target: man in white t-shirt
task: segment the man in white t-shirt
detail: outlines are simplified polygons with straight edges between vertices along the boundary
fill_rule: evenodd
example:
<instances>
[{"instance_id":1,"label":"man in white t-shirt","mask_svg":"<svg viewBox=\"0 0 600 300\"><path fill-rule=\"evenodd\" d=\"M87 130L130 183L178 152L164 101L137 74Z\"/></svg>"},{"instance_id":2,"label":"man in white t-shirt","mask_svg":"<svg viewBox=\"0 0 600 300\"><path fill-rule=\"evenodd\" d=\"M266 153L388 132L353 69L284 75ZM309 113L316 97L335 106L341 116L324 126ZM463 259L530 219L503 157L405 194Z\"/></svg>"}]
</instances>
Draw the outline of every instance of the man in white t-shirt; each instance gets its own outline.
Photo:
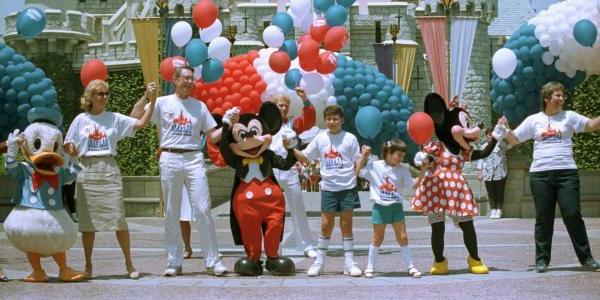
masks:
<instances>
[{"instance_id":1,"label":"man in white t-shirt","mask_svg":"<svg viewBox=\"0 0 600 300\"><path fill-rule=\"evenodd\" d=\"M217 125L204 103L189 96L193 85L193 70L190 66L176 67L174 76L175 94L157 98L151 121L156 124L159 131L159 139L161 154L159 162L162 190L166 203L165 235L168 265L163 275L170 277L182 274L183 250L179 221L181 206L183 185L185 185L195 219L208 230L208 239L204 238L200 239L201 248L206 251L205 260L208 274L219 276L227 272L227 268L219 261L217 239L212 216L208 182L200 140L202 132L214 143L219 142L221 135L221 129L214 129ZM239 115L228 115L235 120ZM133 110L139 109L139 104Z\"/></svg>"}]
</instances>

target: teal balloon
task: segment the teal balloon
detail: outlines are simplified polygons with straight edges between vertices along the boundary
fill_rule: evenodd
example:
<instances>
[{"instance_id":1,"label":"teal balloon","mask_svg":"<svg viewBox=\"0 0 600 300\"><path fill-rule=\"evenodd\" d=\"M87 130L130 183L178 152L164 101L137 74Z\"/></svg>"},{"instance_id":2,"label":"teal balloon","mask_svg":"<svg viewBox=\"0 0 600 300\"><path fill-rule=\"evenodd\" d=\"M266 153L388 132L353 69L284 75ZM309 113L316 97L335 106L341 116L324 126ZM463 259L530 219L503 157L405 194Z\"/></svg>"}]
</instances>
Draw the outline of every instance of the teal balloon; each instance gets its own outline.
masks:
<instances>
[{"instance_id":1,"label":"teal balloon","mask_svg":"<svg viewBox=\"0 0 600 300\"><path fill-rule=\"evenodd\" d=\"M31 105L34 107L45 107L46 105L46 101L44 97L40 95L35 95L31 97Z\"/></svg>"},{"instance_id":2,"label":"teal balloon","mask_svg":"<svg viewBox=\"0 0 600 300\"><path fill-rule=\"evenodd\" d=\"M351 87L354 86L354 77L350 75L345 75L343 78L344 85L347 87Z\"/></svg>"},{"instance_id":3,"label":"teal balloon","mask_svg":"<svg viewBox=\"0 0 600 300\"><path fill-rule=\"evenodd\" d=\"M52 103L56 102L57 97L57 93L54 89L50 89L43 92L42 95L46 101L46 104L49 105L54 104Z\"/></svg>"},{"instance_id":4,"label":"teal balloon","mask_svg":"<svg viewBox=\"0 0 600 300\"><path fill-rule=\"evenodd\" d=\"M375 84L368 84L366 88L366 92L373 95L376 94L379 89L379 87Z\"/></svg>"},{"instance_id":5,"label":"teal balloon","mask_svg":"<svg viewBox=\"0 0 600 300\"><path fill-rule=\"evenodd\" d=\"M343 91L343 95L344 95L349 98L352 98L355 94L354 89L351 87L345 87Z\"/></svg>"},{"instance_id":6,"label":"teal balloon","mask_svg":"<svg viewBox=\"0 0 600 300\"><path fill-rule=\"evenodd\" d=\"M590 20L584 19L577 22L574 27L573 31L573 35L576 41L583 46L588 47L592 47L596 41L598 33L595 25Z\"/></svg>"},{"instance_id":7,"label":"teal balloon","mask_svg":"<svg viewBox=\"0 0 600 300\"><path fill-rule=\"evenodd\" d=\"M203 80L207 83L210 83L219 80L223 74L224 70L223 63L220 61L216 59L209 59L209 60L205 62L202 66L202 76Z\"/></svg>"},{"instance_id":8,"label":"teal balloon","mask_svg":"<svg viewBox=\"0 0 600 300\"><path fill-rule=\"evenodd\" d=\"M382 101L381 101L377 99L372 99L370 105L377 108L380 112L382 108Z\"/></svg>"},{"instance_id":9,"label":"teal balloon","mask_svg":"<svg viewBox=\"0 0 600 300\"><path fill-rule=\"evenodd\" d=\"M21 64L25 63L28 60L22 55L17 53L12 56L12 58L13 62L18 65Z\"/></svg>"},{"instance_id":10,"label":"teal balloon","mask_svg":"<svg viewBox=\"0 0 600 300\"><path fill-rule=\"evenodd\" d=\"M13 102L8 102L4 104L3 111L8 114L12 114L16 112L17 108L17 104Z\"/></svg>"},{"instance_id":11,"label":"teal balloon","mask_svg":"<svg viewBox=\"0 0 600 300\"><path fill-rule=\"evenodd\" d=\"M314 0L313 4L315 8L318 12L326 12L331 6L335 4L335 0Z\"/></svg>"},{"instance_id":12,"label":"teal balloon","mask_svg":"<svg viewBox=\"0 0 600 300\"><path fill-rule=\"evenodd\" d=\"M388 93L382 90L378 92L377 91L376 98L382 101L384 101L388 99L389 95Z\"/></svg>"},{"instance_id":13,"label":"teal balloon","mask_svg":"<svg viewBox=\"0 0 600 300\"><path fill-rule=\"evenodd\" d=\"M356 110L357 108L358 110L359 104L359 99L356 97L352 97L354 98L351 98L350 102L350 106L351 108Z\"/></svg>"},{"instance_id":14,"label":"teal balloon","mask_svg":"<svg viewBox=\"0 0 600 300\"><path fill-rule=\"evenodd\" d=\"M516 106L517 105L517 101L515 96L513 94L509 94L504 97L504 102L503 102L506 106L511 107L511 108Z\"/></svg>"},{"instance_id":15,"label":"teal balloon","mask_svg":"<svg viewBox=\"0 0 600 300\"><path fill-rule=\"evenodd\" d=\"M26 118L27 116L27 114L31 108L32 108L30 104L22 104L17 107L17 112L20 118Z\"/></svg>"},{"instance_id":16,"label":"teal balloon","mask_svg":"<svg viewBox=\"0 0 600 300\"><path fill-rule=\"evenodd\" d=\"M389 97L387 101L392 107L397 107L400 103L401 100L397 97L397 96L393 95Z\"/></svg>"},{"instance_id":17,"label":"teal balloon","mask_svg":"<svg viewBox=\"0 0 600 300\"><path fill-rule=\"evenodd\" d=\"M379 76L375 79L375 83L380 87L378 88L383 88L385 84L386 78L385 80L385 76L381 75L383 76Z\"/></svg>"},{"instance_id":18,"label":"teal balloon","mask_svg":"<svg viewBox=\"0 0 600 300\"><path fill-rule=\"evenodd\" d=\"M284 35L288 35L292 30L294 27L293 21L292 17L288 14L284 12L278 12L272 19L272 25L278 26L278 27L282 29Z\"/></svg>"},{"instance_id":19,"label":"teal balloon","mask_svg":"<svg viewBox=\"0 0 600 300\"><path fill-rule=\"evenodd\" d=\"M19 76L19 77L14 78L11 83L12 88L16 90L17 91L22 91L26 89L27 85L27 81L23 76Z\"/></svg>"},{"instance_id":20,"label":"teal balloon","mask_svg":"<svg viewBox=\"0 0 600 300\"><path fill-rule=\"evenodd\" d=\"M20 71L16 65L8 65L6 68L6 74L12 79L16 78L16 77L20 76L21 72Z\"/></svg>"},{"instance_id":21,"label":"teal balloon","mask_svg":"<svg viewBox=\"0 0 600 300\"><path fill-rule=\"evenodd\" d=\"M544 65L543 61L539 60L537 60L533 62L533 65L532 65L536 74L536 76L539 75L543 75L544 73Z\"/></svg>"},{"instance_id":22,"label":"teal balloon","mask_svg":"<svg viewBox=\"0 0 600 300\"><path fill-rule=\"evenodd\" d=\"M400 133L405 133L407 130L407 123L404 121L400 121L396 122L396 130Z\"/></svg>"},{"instance_id":23,"label":"teal balloon","mask_svg":"<svg viewBox=\"0 0 600 300\"><path fill-rule=\"evenodd\" d=\"M343 107L345 107L349 105L349 101L347 97L343 95L339 95L341 96L337 96L336 99L337 104Z\"/></svg>"},{"instance_id":24,"label":"teal balloon","mask_svg":"<svg viewBox=\"0 0 600 300\"><path fill-rule=\"evenodd\" d=\"M351 67L346 67L344 70L344 75L354 76L355 74L355 69Z\"/></svg>"},{"instance_id":25,"label":"teal balloon","mask_svg":"<svg viewBox=\"0 0 600 300\"><path fill-rule=\"evenodd\" d=\"M33 83L35 84L30 84L27 88L27 92L31 95L41 94L43 91L43 86L40 84L39 84Z\"/></svg>"},{"instance_id":26,"label":"teal balloon","mask_svg":"<svg viewBox=\"0 0 600 300\"><path fill-rule=\"evenodd\" d=\"M23 63L23 68L21 69L25 72L31 72L35 71L35 67L36 68L34 64L28 61L27 61Z\"/></svg>"},{"instance_id":27,"label":"teal balloon","mask_svg":"<svg viewBox=\"0 0 600 300\"><path fill-rule=\"evenodd\" d=\"M512 85L506 80L502 80L498 85L499 90L504 94L507 94L512 92Z\"/></svg>"},{"instance_id":28,"label":"teal balloon","mask_svg":"<svg viewBox=\"0 0 600 300\"><path fill-rule=\"evenodd\" d=\"M297 58L298 56L298 46L294 40L285 40L283 44L279 49L287 53L290 58L290 60L293 60Z\"/></svg>"},{"instance_id":29,"label":"teal balloon","mask_svg":"<svg viewBox=\"0 0 600 300\"><path fill-rule=\"evenodd\" d=\"M390 122L392 120L392 116L390 111L385 110L381 112L381 118L383 122Z\"/></svg>"},{"instance_id":30,"label":"teal balloon","mask_svg":"<svg viewBox=\"0 0 600 300\"><path fill-rule=\"evenodd\" d=\"M357 84L362 84L362 85L366 84L366 79L364 75L357 70L356 71L354 76L356 85Z\"/></svg>"},{"instance_id":31,"label":"teal balloon","mask_svg":"<svg viewBox=\"0 0 600 300\"><path fill-rule=\"evenodd\" d=\"M396 122L401 120L400 112L397 110L393 109L390 111L392 115L392 120Z\"/></svg>"},{"instance_id":32,"label":"teal balloon","mask_svg":"<svg viewBox=\"0 0 600 300\"><path fill-rule=\"evenodd\" d=\"M347 57L344 55L341 54L337 56L338 60L338 68L345 68L348 61Z\"/></svg>"},{"instance_id":33,"label":"teal balloon","mask_svg":"<svg viewBox=\"0 0 600 300\"><path fill-rule=\"evenodd\" d=\"M194 38L186 45L185 50L185 56L188 62L192 67L196 67L204 63L208 58L208 49L205 43L201 39Z\"/></svg>"},{"instance_id":34,"label":"teal balloon","mask_svg":"<svg viewBox=\"0 0 600 300\"><path fill-rule=\"evenodd\" d=\"M301 80L303 76L300 71L296 68L288 70L289 71L285 73L284 80L286 86L290 89L294 89L299 85Z\"/></svg>"},{"instance_id":35,"label":"teal balloon","mask_svg":"<svg viewBox=\"0 0 600 300\"><path fill-rule=\"evenodd\" d=\"M339 58L338 60L338 66L334 72L334 76L337 78L343 78L344 74L344 70L339 64Z\"/></svg>"},{"instance_id":36,"label":"teal balloon","mask_svg":"<svg viewBox=\"0 0 600 300\"><path fill-rule=\"evenodd\" d=\"M409 119L411 114L410 110L406 109L402 109L399 111L400 119L405 121Z\"/></svg>"},{"instance_id":37,"label":"teal balloon","mask_svg":"<svg viewBox=\"0 0 600 300\"><path fill-rule=\"evenodd\" d=\"M359 109L355 117L355 126L358 132L363 138L370 139L375 138L381 130L382 126L382 120L380 111L376 107L370 106L366 106Z\"/></svg>"},{"instance_id":38,"label":"teal balloon","mask_svg":"<svg viewBox=\"0 0 600 300\"><path fill-rule=\"evenodd\" d=\"M366 106L371 102L372 98L371 94L367 93L363 94L361 94L358 98L359 104L362 106Z\"/></svg>"},{"instance_id":39,"label":"teal balloon","mask_svg":"<svg viewBox=\"0 0 600 300\"><path fill-rule=\"evenodd\" d=\"M522 72L525 78L528 79L534 79L535 77L535 71L533 67L531 66L526 66L528 67L524 67Z\"/></svg>"},{"instance_id":40,"label":"teal balloon","mask_svg":"<svg viewBox=\"0 0 600 300\"><path fill-rule=\"evenodd\" d=\"M397 87L399 86L392 88L392 93L393 95L398 97L402 96L402 95L404 92L401 87Z\"/></svg>"},{"instance_id":41,"label":"teal balloon","mask_svg":"<svg viewBox=\"0 0 600 300\"><path fill-rule=\"evenodd\" d=\"M343 6L347 8L351 7L352 5L355 1L356 0L337 0L337 2L338 4Z\"/></svg>"},{"instance_id":42,"label":"teal balloon","mask_svg":"<svg viewBox=\"0 0 600 300\"><path fill-rule=\"evenodd\" d=\"M17 92L13 89L9 89L5 91L4 97L6 100L6 102L17 102Z\"/></svg>"},{"instance_id":43,"label":"teal balloon","mask_svg":"<svg viewBox=\"0 0 600 300\"><path fill-rule=\"evenodd\" d=\"M329 8L327 9L325 19L326 17L326 21L330 27L339 26L341 26L346 22L347 18L347 13L346 8L340 5L336 4L334 4Z\"/></svg>"},{"instance_id":44,"label":"teal balloon","mask_svg":"<svg viewBox=\"0 0 600 300\"><path fill-rule=\"evenodd\" d=\"M531 47L529 50L529 57L533 60L537 60L541 59L544 50L542 46L538 44L536 44L532 46ZM533 39L535 39L534 37Z\"/></svg>"},{"instance_id":45,"label":"teal balloon","mask_svg":"<svg viewBox=\"0 0 600 300\"><path fill-rule=\"evenodd\" d=\"M401 105L405 107L410 105L411 103L411 101L409 97L405 94L403 95L402 95L400 99L401 101Z\"/></svg>"},{"instance_id":46,"label":"teal balloon","mask_svg":"<svg viewBox=\"0 0 600 300\"><path fill-rule=\"evenodd\" d=\"M366 87L362 84L359 83L354 86L354 92L358 95L364 94L366 90Z\"/></svg>"},{"instance_id":47,"label":"teal balloon","mask_svg":"<svg viewBox=\"0 0 600 300\"><path fill-rule=\"evenodd\" d=\"M30 95L27 91L22 91L17 94L17 101L20 105L21 104L29 103Z\"/></svg>"},{"instance_id":48,"label":"teal balloon","mask_svg":"<svg viewBox=\"0 0 600 300\"><path fill-rule=\"evenodd\" d=\"M530 49L526 46L522 46L519 51L518 53L518 57L521 61L525 61L526 62L530 60L530 55L529 57Z\"/></svg>"},{"instance_id":49,"label":"teal balloon","mask_svg":"<svg viewBox=\"0 0 600 300\"><path fill-rule=\"evenodd\" d=\"M334 88L336 93L341 93L343 91L344 85L343 80L339 78L334 78L332 84Z\"/></svg>"},{"instance_id":50,"label":"teal balloon","mask_svg":"<svg viewBox=\"0 0 600 300\"><path fill-rule=\"evenodd\" d=\"M12 80L10 76L7 75L3 77L2 78L0 81L0 87L4 89L7 89L11 88L11 84Z\"/></svg>"},{"instance_id":51,"label":"teal balloon","mask_svg":"<svg viewBox=\"0 0 600 300\"><path fill-rule=\"evenodd\" d=\"M17 19L17 32L22 36L31 38L36 36L41 33L44 29L46 24L46 16L44 12L40 9L36 7L29 7L18 13Z\"/></svg>"}]
</instances>

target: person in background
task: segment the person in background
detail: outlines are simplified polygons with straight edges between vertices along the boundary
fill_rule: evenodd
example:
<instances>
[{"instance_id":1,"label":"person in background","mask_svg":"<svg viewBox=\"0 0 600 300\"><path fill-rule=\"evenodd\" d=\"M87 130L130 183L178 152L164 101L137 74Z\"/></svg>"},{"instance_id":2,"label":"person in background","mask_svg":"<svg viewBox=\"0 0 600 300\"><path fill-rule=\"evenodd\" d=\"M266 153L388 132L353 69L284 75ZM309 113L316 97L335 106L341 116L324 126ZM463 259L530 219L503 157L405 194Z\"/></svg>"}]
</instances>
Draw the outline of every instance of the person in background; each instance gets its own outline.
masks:
<instances>
[{"instance_id":1,"label":"person in background","mask_svg":"<svg viewBox=\"0 0 600 300\"><path fill-rule=\"evenodd\" d=\"M503 140L497 143L491 154L487 157L478 161L477 163L478 175L478 179L485 182L485 185L489 199L491 211L490 214L490 219L498 219L502 217L502 211L504 200L504 193L506 182L508 169L507 167L506 150L510 147L505 140ZM482 145L482 149L493 139L492 134L493 128L488 128L486 131L487 142Z\"/></svg>"}]
</instances>

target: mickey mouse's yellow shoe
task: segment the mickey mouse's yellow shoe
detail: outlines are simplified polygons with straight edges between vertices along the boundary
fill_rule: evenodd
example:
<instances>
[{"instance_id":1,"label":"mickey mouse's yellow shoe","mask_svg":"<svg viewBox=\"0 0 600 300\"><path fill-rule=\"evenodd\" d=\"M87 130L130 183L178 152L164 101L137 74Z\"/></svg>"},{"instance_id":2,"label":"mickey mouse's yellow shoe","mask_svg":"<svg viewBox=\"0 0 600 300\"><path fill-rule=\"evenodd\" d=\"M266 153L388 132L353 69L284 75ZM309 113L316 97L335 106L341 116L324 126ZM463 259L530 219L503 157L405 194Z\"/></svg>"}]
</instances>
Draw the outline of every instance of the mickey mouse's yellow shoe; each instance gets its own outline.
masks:
<instances>
[{"instance_id":1,"label":"mickey mouse's yellow shoe","mask_svg":"<svg viewBox=\"0 0 600 300\"><path fill-rule=\"evenodd\" d=\"M445 257L444 260L442 262L438 262L434 261L434 263L430 269L431 276L432 275L444 275L448 274L448 261Z\"/></svg>"},{"instance_id":2,"label":"mickey mouse's yellow shoe","mask_svg":"<svg viewBox=\"0 0 600 300\"><path fill-rule=\"evenodd\" d=\"M489 270L487 266L481 261L483 260L476 260L469 256L467 259L467 262L469 266L471 273L478 274L488 274Z\"/></svg>"}]
</instances>

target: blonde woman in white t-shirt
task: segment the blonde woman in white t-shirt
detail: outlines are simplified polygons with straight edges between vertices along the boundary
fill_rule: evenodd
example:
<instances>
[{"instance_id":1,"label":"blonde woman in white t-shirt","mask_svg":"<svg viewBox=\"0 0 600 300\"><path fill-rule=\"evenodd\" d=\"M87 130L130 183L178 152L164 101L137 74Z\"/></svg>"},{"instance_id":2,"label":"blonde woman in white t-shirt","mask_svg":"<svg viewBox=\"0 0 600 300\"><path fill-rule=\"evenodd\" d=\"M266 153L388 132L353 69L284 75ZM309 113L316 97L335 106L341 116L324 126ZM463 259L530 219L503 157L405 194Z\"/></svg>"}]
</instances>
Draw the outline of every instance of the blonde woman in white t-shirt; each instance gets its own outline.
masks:
<instances>
[{"instance_id":1,"label":"blonde woman in white t-shirt","mask_svg":"<svg viewBox=\"0 0 600 300\"><path fill-rule=\"evenodd\" d=\"M600 271L600 264L592 256L586 229L581 214L579 177L573 154L572 136L576 133L585 132L592 132L600 129L600 116L592 119L581 115L573 111L564 111L564 88L562 84L555 82L549 82L543 86L541 91L542 103L542 111L526 118L513 132L509 132L506 139L513 146L530 139L534 139L533 159L530 169L530 187L533 195L536 214L535 234L536 252L536 272L541 273L546 272L551 259L551 249L555 215L555 209L557 202L560 209L563 221L568 231L577 256L584 269L590 271ZM498 122L505 126L509 126L506 118L502 117Z\"/></svg>"},{"instance_id":2,"label":"blonde woman in white t-shirt","mask_svg":"<svg viewBox=\"0 0 600 300\"><path fill-rule=\"evenodd\" d=\"M79 156L84 169L78 176L77 183L77 208L79 220L79 230L82 234L82 242L86 261L85 270L90 279L93 273L92 254L95 237L95 232L110 231L115 231L117 239L125 258L126 270L129 278L134 279L139 278L139 273L133 265L130 253L130 238L127 223L125 217L122 188L122 177L115 157L117 153L117 142L126 137L133 137L136 131L148 125L155 105L150 105L150 110L146 111L140 120L117 113L110 112L105 110L109 99L109 85L103 80L93 80L87 86L81 99L81 107L84 111L75 118L70 126L65 139L65 150L73 157ZM156 83L149 83L144 96L153 104L156 99Z\"/></svg>"},{"instance_id":3,"label":"blonde woman in white t-shirt","mask_svg":"<svg viewBox=\"0 0 600 300\"><path fill-rule=\"evenodd\" d=\"M414 265L406 231L405 220L401 193L402 189L414 188L416 182L410 175L408 167L402 164L406 153L407 147L405 143L398 139L393 139L382 144L382 160L367 162L371 152L371 146L362 146L361 156L357 163L356 170L357 175L369 181L370 189L370 197L374 204L372 211L373 237L369 248L368 263L364 272L366 278L374 278L375 266L379 249L383 241L387 224L391 224L394 230L396 239L400 246L403 259L407 267L409 277L420 278L422 274ZM424 165L420 174L421 179L428 166Z\"/></svg>"}]
</instances>

